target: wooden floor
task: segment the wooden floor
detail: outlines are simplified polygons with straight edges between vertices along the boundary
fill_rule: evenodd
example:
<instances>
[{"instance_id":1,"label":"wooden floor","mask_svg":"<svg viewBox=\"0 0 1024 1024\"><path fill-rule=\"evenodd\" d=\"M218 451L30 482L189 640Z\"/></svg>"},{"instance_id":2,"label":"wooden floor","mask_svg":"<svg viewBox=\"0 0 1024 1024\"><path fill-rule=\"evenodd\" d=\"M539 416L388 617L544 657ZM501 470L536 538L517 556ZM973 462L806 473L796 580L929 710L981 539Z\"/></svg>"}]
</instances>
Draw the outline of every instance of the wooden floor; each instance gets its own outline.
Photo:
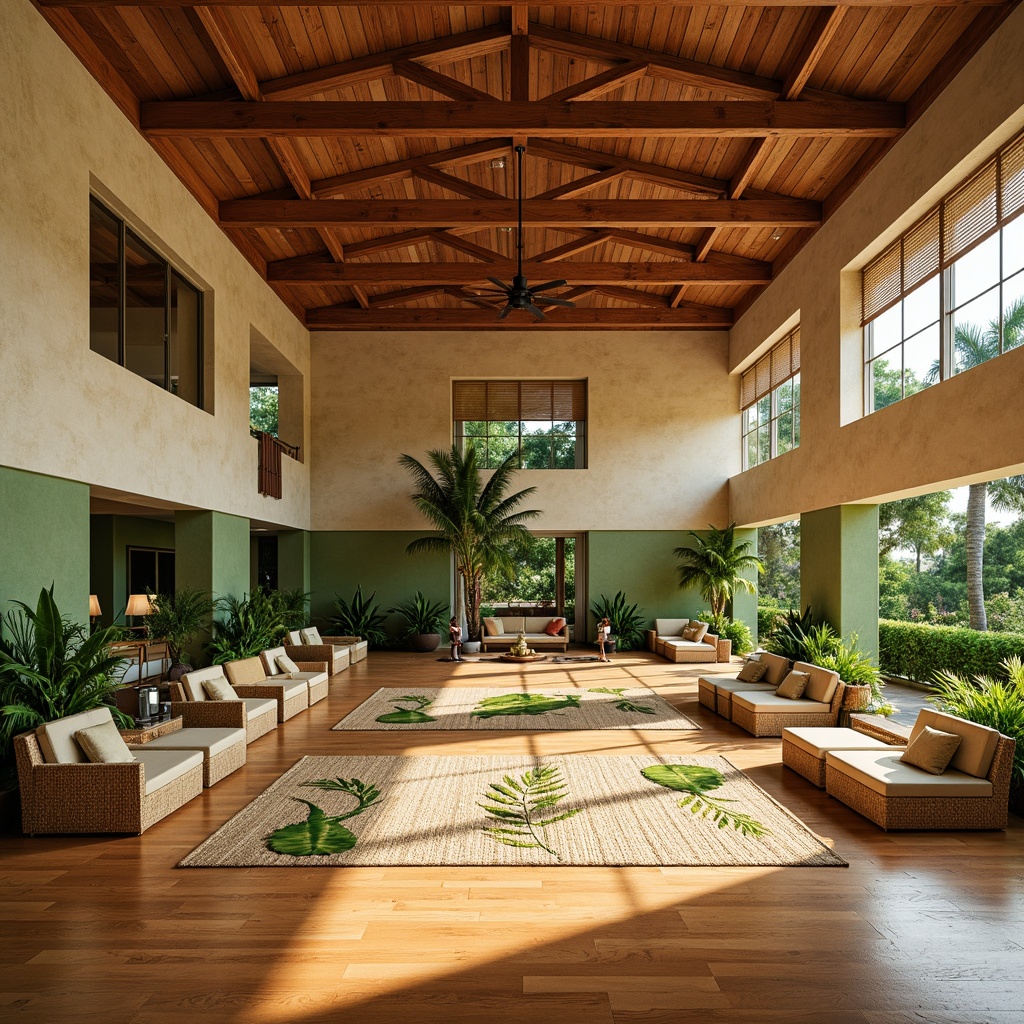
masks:
<instances>
[{"instance_id":1,"label":"wooden floor","mask_svg":"<svg viewBox=\"0 0 1024 1024\"><path fill-rule=\"evenodd\" d=\"M374 653L333 682L330 698L252 745L244 768L138 838L3 838L0 866L0 1020L35 1022L278 1024L469 1022L584 1024L762 1022L1005 1024L1024 1021L1024 823L1014 817L1007 833L886 834L781 766L779 741L754 739L697 704L696 679L707 667L673 665L647 654L618 655L611 665L445 664L428 655ZM722 753L809 825L851 863L849 869L548 868L175 869L176 862L304 754L407 752L421 754L529 752ZM379 686L648 685L702 724L703 732L447 733L331 733L329 727Z\"/></svg>"}]
</instances>

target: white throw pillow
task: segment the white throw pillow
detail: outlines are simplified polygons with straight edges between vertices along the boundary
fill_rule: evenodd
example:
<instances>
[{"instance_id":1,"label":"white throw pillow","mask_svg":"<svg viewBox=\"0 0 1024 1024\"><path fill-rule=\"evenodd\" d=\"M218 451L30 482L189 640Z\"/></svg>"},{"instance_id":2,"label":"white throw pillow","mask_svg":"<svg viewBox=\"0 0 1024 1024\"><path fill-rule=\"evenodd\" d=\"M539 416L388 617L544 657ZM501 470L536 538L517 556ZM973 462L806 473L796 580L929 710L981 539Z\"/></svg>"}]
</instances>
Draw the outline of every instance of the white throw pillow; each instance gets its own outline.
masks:
<instances>
[{"instance_id":1,"label":"white throw pillow","mask_svg":"<svg viewBox=\"0 0 1024 1024\"><path fill-rule=\"evenodd\" d=\"M125 763L134 762L136 758L129 749L113 721L111 720L77 731L73 736L90 763L104 764L109 763Z\"/></svg>"},{"instance_id":2,"label":"white throw pillow","mask_svg":"<svg viewBox=\"0 0 1024 1024\"><path fill-rule=\"evenodd\" d=\"M288 674L300 672L297 665L288 655L278 655L275 660L278 670L282 673Z\"/></svg>"},{"instance_id":3,"label":"white throw pillow","mask_svg":"<svg viewBox=\"0 0 1024 1024\"><path fill-rule=\"evenodd\" d=\"M306 629L300 630L300 635L304 644L319 646L323 645L323 641L319 633L318 628L311 627Z\"/></svg>"}]
</instances>

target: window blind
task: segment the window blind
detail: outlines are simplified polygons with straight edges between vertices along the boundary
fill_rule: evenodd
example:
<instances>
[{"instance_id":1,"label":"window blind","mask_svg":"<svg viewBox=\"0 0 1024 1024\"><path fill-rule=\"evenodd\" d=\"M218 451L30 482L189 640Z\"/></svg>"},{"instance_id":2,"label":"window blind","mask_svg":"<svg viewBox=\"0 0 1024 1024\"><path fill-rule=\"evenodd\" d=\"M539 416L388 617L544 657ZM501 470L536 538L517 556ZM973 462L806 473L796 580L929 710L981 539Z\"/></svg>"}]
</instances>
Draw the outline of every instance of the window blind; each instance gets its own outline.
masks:
<instances>
[{"instance_id":1,"label":"window blind","mask_svg":"<svg viewBox=\"0 0 1024 1024\"><path fill-rule=\"evenodd\" d=\"M800 371L800 330L799 325L783 338L753 365L744 372L741 378L741 411L746 410Z\"/></svg>"},{"instance_id":2,"label":"window blind","mask_svg":"<svg viewBox=\"0 0 1024 1024\"><path fill-rule=\"evenodd\" d=\"M585 380L511 381L468 381L453 381L453 420L459 421L585 421L587 417L587 393Z\"/></svg>"},{"instance_id":3,"label":"window blind","mask_svg":"<svg viewBox=\"0 0 1024 1024\"><path fill-rule=\"evenodd\" d=\"M862 326L896 304L915 288L949 266L987 238L1024 209L1024 137L1023 133L1010 142L985 164L953 190L865 267L862 273Z\"/></svg>"}]
</instances>

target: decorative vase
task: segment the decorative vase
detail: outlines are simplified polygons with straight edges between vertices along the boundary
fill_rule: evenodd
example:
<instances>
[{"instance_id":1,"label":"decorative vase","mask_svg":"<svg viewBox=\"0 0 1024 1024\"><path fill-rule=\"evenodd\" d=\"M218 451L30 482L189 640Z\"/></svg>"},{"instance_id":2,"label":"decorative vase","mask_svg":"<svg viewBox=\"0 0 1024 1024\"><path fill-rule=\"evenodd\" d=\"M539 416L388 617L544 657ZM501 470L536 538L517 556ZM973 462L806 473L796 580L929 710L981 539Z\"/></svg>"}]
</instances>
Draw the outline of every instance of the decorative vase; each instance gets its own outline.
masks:
<instances>
[{"instance_id":1,"label":"decorative vase","mask_svg":"<svg viewBox=\"0 0 1024 1024\"><path fill-rule=\"evenodd\" d=\"M468 640L463 642L462 649L462 654L479 654L482 647L482 642L478 640L474 641Z\"/></svg>"},{"instance_id":2,"label":"decorative vase","mask_svg":"<svg viewBox=\"0 0 1024 1024\"><path fill-rule=\"evenodd\" d=\"M170 666L167 675L168 680L173 682L179 680L183 675L193 671L193 665L178 662Z\"/></svg>"},{"instance_id":3,"label":"decorative vase","mask_svg":"<svg viewBox=\"0 0 1024 1024\"><path fill-rule=\"evenodd\" d=\"M412 649L417 652L433 652L439 648L441 641L441 635L438 633L424 633L420 634L412 634L411 639Z\"/></svg>"}]
</instances>

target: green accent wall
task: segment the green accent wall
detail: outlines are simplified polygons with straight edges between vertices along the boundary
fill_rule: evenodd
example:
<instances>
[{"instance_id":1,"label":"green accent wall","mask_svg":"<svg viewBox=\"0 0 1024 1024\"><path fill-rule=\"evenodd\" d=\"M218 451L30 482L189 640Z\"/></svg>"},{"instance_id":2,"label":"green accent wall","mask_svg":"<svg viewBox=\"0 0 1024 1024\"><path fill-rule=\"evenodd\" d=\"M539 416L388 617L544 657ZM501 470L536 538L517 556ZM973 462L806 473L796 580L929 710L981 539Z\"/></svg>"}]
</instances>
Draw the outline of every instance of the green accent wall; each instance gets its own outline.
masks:
<instances>
[{"instance_id":1,"label":"green accent wall","mask_svg":"<svg viewBox=\"0 0 1024 1024\"><path fill-rule=\"evenodd\" d=\"M98 515L90 517L90 567L91 593L97 594L102 612L100 624L106 626L115 622L124 623L123 613L127 603L127 547L143 547L175 550L175 527L173 523L127 516Z\"/></svg>"},{"instance_id":2,"label":"green accent wall","mask_svg":"<svg viewBox=\"0 0 1024 1024\"><path fill-rule=\"evenodd\" d=\"M309 592L311 588L311 546L310 533L306 531L280 531L278 535L278 587L282 590L300 589L304 592Z\"/></svg>"},{"instance_id":3,"label":"green accent wall","mask_svg":"<svg viewBox=\"0 0 1024 1024\"><path fill-rule=\"evenodd\" d=\"M314 621L324 621L333 615L335 593L350 601L357 586L361 586L364 598L376 592L375 602L383 610L410 599L418 589L432 600L446 601L452 599L452 574L448 555L408 554L406 548L411 541L424 535L423 531L325 531L310 533L309 538L310 562L311 613ZM397 615L386 624L386 628L396 627L399 621Z\"/></svg>"},{"instance_id":4,"label":"green accent wall","mask_svg":"<svg viewBox=\"0 0 1024 1024\"><path fill-rule=\"evenodd\" d=\"M175 569L177 586L193 587L211 593L216 597L234 596L240 598L250 590L250 530L249 519L213 511L176 511L174 525L176 556Z\"/></svg>"},{"instance_id":5,"label":"green accent wall","mask_svg":"<svg viewBox=\"0 0 1024 1024\"><path fill-rule=\"evenodd\" d=\"M2 527L0 546L0 612L7 612L13 600L20 600L34 608L41 589L54 584L54 597L62 613L77 621L88 622L90 574L89 485L0 466L0 523Z\"/></svg>"},{"instance_id":6,"label":"green accent wall","mask_svg":"<svg viewBox=\"0 0 1024 1024\"><path fill-rule=\"evenodd\" d=\"M816 618L824 618L847 638L852 632L858 635L860 649L874 657L878 653L878 506L850 504L801 514L800 552L801 562L801 606L809 605Z\"/></svg>"},{"instance_id":7,"label":"green accent wall","mask_svg":"<svg viewBox=\"0 0 1024 1024\"><path fill-rule=\"evenodd\" d=\"M758 644L757 600L758 573L752 570L744 572L743 576L754 584L755 589L753 594L738 588L734 592L731 614L734 619L745 622L750 629L755 648ZM750 529L736 529L734 533L734 540L736 544L747 543L751 545L749 553L758 554L757 535L757 528Z\"/></svg>"}]
</instances>

